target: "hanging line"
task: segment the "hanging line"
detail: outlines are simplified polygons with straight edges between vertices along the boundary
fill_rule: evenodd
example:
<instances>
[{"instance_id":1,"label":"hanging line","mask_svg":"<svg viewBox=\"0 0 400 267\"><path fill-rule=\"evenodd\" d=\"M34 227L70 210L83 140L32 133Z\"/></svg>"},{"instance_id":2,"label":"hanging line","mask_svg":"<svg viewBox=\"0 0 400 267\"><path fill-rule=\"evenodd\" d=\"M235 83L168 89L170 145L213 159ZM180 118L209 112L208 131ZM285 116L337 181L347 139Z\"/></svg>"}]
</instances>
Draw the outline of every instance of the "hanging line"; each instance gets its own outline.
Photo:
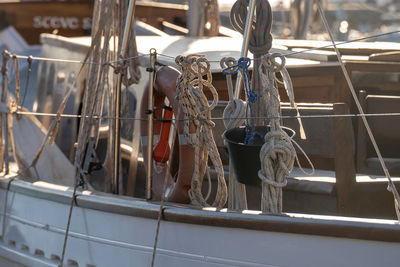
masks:
<instances>
[{"instance_id":1,"label":"hanging line","mask_svg":"<svg viewBox=\"0 0 400 267\"><path fill-rule=\"evenodd\" d=\"M246 110L246 116L247 124L245 130L246 133L244 143L250 145L254 144L254 140L255 136L259 136L262 140L263 136L255 130L255 120L253 110L253 105L257 102L258 98L263 96L258 95L251 87L250 83L250 79L249 68L251 61L248 57L243 57L238 60L237 64L226 68L222 70L222 73L226 75L232 75L241 72L243 79L246 95L247 100L248 102ZM248 120L250 117L250 126Z\"/></svg>"}]
</instances>

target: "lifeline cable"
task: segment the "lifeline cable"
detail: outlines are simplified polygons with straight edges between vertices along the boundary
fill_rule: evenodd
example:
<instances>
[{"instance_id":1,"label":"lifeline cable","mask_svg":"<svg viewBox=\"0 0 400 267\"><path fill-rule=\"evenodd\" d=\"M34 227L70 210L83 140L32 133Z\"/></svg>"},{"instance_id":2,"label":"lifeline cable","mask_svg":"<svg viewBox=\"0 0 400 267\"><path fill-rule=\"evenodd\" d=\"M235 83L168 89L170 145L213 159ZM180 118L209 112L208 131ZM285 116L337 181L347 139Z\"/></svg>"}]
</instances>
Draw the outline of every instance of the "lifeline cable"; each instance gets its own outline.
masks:
<instances>
[{"instance_id":1,"label":"lifeline cable","mask_svg":"<svg viewBox=\"0 0 400 267\"><path fill-rule=\"evenodd\" d=\"M110 65L114 67L113 63L114 64L126 61L137 59L137 58L149 56L149 54L139 54L138 56L132 57L122 58L118 60L114 60L103 63L98 62L84 61L63 59L40 57L29 56L23 55L15 55L19 59L29 59L39 61L47 61L64 63L68 63L88 65L92 64L97 65L105 64ZM400 33L400 30L396 31L392 31L374 35L371 35L364 37L336 43L335 45L338 46L355 42L368 40L370 39L377 38ZM333 44L326 45L292 52L285 54L286 58L291 56L307 52L316 51L320 50L324 48L328 48L333 47ZM164 57L172 59L175 59L175 56L167 55L162 53L158 53L158 56ZM210 63L216 63L220 62L220 60L209 60ZM258 59L262 59L263 57L257 58L253 58L250 60Z\"/></svg>"}]
</instances>

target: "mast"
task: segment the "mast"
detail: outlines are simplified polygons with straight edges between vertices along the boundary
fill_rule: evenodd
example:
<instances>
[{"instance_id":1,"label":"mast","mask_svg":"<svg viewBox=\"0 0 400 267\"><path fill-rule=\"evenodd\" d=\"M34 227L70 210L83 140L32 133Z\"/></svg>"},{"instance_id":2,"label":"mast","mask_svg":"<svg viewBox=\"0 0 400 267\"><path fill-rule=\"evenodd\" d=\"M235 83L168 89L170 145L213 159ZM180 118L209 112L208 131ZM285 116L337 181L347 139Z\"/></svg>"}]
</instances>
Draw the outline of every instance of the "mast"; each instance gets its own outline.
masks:
<instances>
[{"instance_id":1,"label":"mast","mask_svg":"<svg viewBox=\"0 0 400 267\"><path fill-rule=\"evenodd\" d=\"M249 48L248 50L250 36L252 28L252 23L254 15L256 0L249 0L249 9L247 13L246 22L244 31L243 36L243 40L240 58L247 57ZM235 99L239 99L242 85L242 80L241 74L237 75L236 85L235 89L234 96Z\"/></svg>"}]
</instances>

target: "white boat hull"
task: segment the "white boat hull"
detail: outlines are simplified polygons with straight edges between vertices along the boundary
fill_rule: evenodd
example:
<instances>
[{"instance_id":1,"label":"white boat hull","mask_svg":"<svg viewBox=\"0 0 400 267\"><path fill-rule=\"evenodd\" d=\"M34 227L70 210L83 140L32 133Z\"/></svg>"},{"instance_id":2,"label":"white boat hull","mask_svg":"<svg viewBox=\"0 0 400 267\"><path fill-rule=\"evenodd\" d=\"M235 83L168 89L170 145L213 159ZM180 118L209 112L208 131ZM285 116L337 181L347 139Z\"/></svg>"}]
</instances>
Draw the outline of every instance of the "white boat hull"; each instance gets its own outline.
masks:
<instances>
[{"instance_id":1,"label":"white boat hull","mask_svg":"<svg viewBox=\"0 0 400 267\"><path fill-rule=\"evenodd\" d=\"M249 221L249 228L254 228L250 222L256 216L269 217L273 220L293 220L293 226L300 221L288 217L261 215L240 215L242 219L236 226L222 227L218 224L230 221L234 223L236 214L219 212L196 210L171 206L167 206L161 224L156 260L156 266L216 266L344 266L398 266L398 254L400 250L400 243L346 238L320 235L291 233L290 229L279 231L267 231L263 229L245 229L247 216ZM80 193L77 199L78 206L74 206L64 265L68 266L150 266L156 229L158 205L128 198L121 198L108 195L103 196L87 195ZM4 237L0 243L0 266L24 266L58 266L61 255L69 207L71 192L62 187L49 188L49 184L40 183L36 185L16 180L10 186L6 202L7 188L7 181L0 182L1 213L2 217L0 225L4 232ZM191 218L204 214L204 223L189 223ZM400 227L392 221L386 221L387 228ZM305 222L311 220L310 231L313 231L315 219L301 219ZM321 220L321 224L330 224L331 220ZM4 203L8 204L4 221ZM377 223L371 223L372 232ZM205 221L210 215L212 223ZM285 222L282 228L287 228L289 224ZM347 223L339 220L338 224Z\"/></svg>"}]
</instances>

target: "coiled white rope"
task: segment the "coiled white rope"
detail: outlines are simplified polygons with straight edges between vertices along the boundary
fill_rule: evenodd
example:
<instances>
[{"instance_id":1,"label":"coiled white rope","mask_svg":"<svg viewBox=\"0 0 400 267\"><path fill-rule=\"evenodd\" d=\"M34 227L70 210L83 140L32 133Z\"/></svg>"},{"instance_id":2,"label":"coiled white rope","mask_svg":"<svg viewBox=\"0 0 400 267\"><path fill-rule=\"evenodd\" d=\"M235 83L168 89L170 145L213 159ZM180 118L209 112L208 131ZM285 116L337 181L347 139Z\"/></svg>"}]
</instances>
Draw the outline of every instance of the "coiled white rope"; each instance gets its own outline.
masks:
<instances>
[{"instance_id":1,"label":"coiled white rope","mask_svg":"<svg viewBox=\"0 0 400 267\"><path fill-rule=\"evenodd\" d=\"M286 178L290 173L293 167L296 155L296 151L292 144L291 139L281 128L279 119L275 119L280 116L280 101L279 94L276 83L275 73L280 72L283 76L287 73L282 72L285 62L285 58L278 54L266 55L259 69L260 73L263 93L263 97L266 109L269 119L270 129L265 136L265 142L260 151L261 170L257 173L262 182L262 188L261 211L266 212L278 213L282 212L282 187L286 186L287 181ZM293 95L292 88L287 88L289 97ZM281 60L281 64L275 61L278 56ZM287 75L284 80L290 79Z\"/></svg>"},{"instance_id":2,"label":"coiled white rope","mask_svg":"<svg viewBox=\"0 0 400 267\"><path fill-rule=\"evenodd\" d=\"M223 121L226 129L228 130L233 128L242 126L245 122L246 114L246 104L243 100L234 98L233 91L232 74L226 74L227 85L229 98L229 103L225 108L223 114ZM234 171L231 163L229 166L229 186L228 209L237 209L241 210L248 209L247 202L247 198L245 185L240 183L236 180L234 176ZM237 60L231 57L225 57L220 60L220 65L222 69L226 69L233 66L237 65Z\"/></svg>"},{"instance_id":3,"label":"coiled white rope","mask_svg":"<svg viewBox=\"0 0 400 267\"><path fill-rule=\"evenodd\" d=\"M224 126L225 124L226 129L231 129L237 127L239 127L243 125L245 121L246 111L246 104L243 100L239 99L234 99L230 101L229 101L228 105L225 108L223 114Z\"/></svg>"},{"instance_id":4,"label":"coiled white rope","mask_svg":"<svg viewBox=\"0 0 400 267\"><path fill-rule=\"evenodd\" d=\"M194 205L209 206L201 192L203 179L207 169L209 156L217 173L217 192L212 206L222 208L225 204L227 200L227 187L225 182L223 166L213 136L212 129L215 125L211 119L211 110L214 109L218 101L218 94L212 83L210 64L205 57L196 55L190 55L186 57L180 56L176 58L177 65L181 67L182 73L178 78L177 83L177 97L181 104L185 118L193 119L196 130L196 135L190 134L190 121L184 121L184 134L188 143L194 147L195 151L195 165L189 196ZM210 104L204 93L204 88L208 88L211 92L213 96L212 104Z\"/></svg>"},{"instance_id":5,"label":"coiled white rope","mask_svg":"<svg viewBox=\"0 0 400 267\"><path fill-rule=\"evenodd\" d=\"M228 105L225 108L223 114L224 124L227 130L229 129L241 126L244 124L246 115L246 104L243 100L239 99L234 99L233 94L232 76L229 74L226 75L227 82L229 101ZM232 66L237 65L237 61L231 57L225 57L221 59L220 63L222 70ZM243 119L236 119L241 118Z\"/></svg>"}]
</instances>

